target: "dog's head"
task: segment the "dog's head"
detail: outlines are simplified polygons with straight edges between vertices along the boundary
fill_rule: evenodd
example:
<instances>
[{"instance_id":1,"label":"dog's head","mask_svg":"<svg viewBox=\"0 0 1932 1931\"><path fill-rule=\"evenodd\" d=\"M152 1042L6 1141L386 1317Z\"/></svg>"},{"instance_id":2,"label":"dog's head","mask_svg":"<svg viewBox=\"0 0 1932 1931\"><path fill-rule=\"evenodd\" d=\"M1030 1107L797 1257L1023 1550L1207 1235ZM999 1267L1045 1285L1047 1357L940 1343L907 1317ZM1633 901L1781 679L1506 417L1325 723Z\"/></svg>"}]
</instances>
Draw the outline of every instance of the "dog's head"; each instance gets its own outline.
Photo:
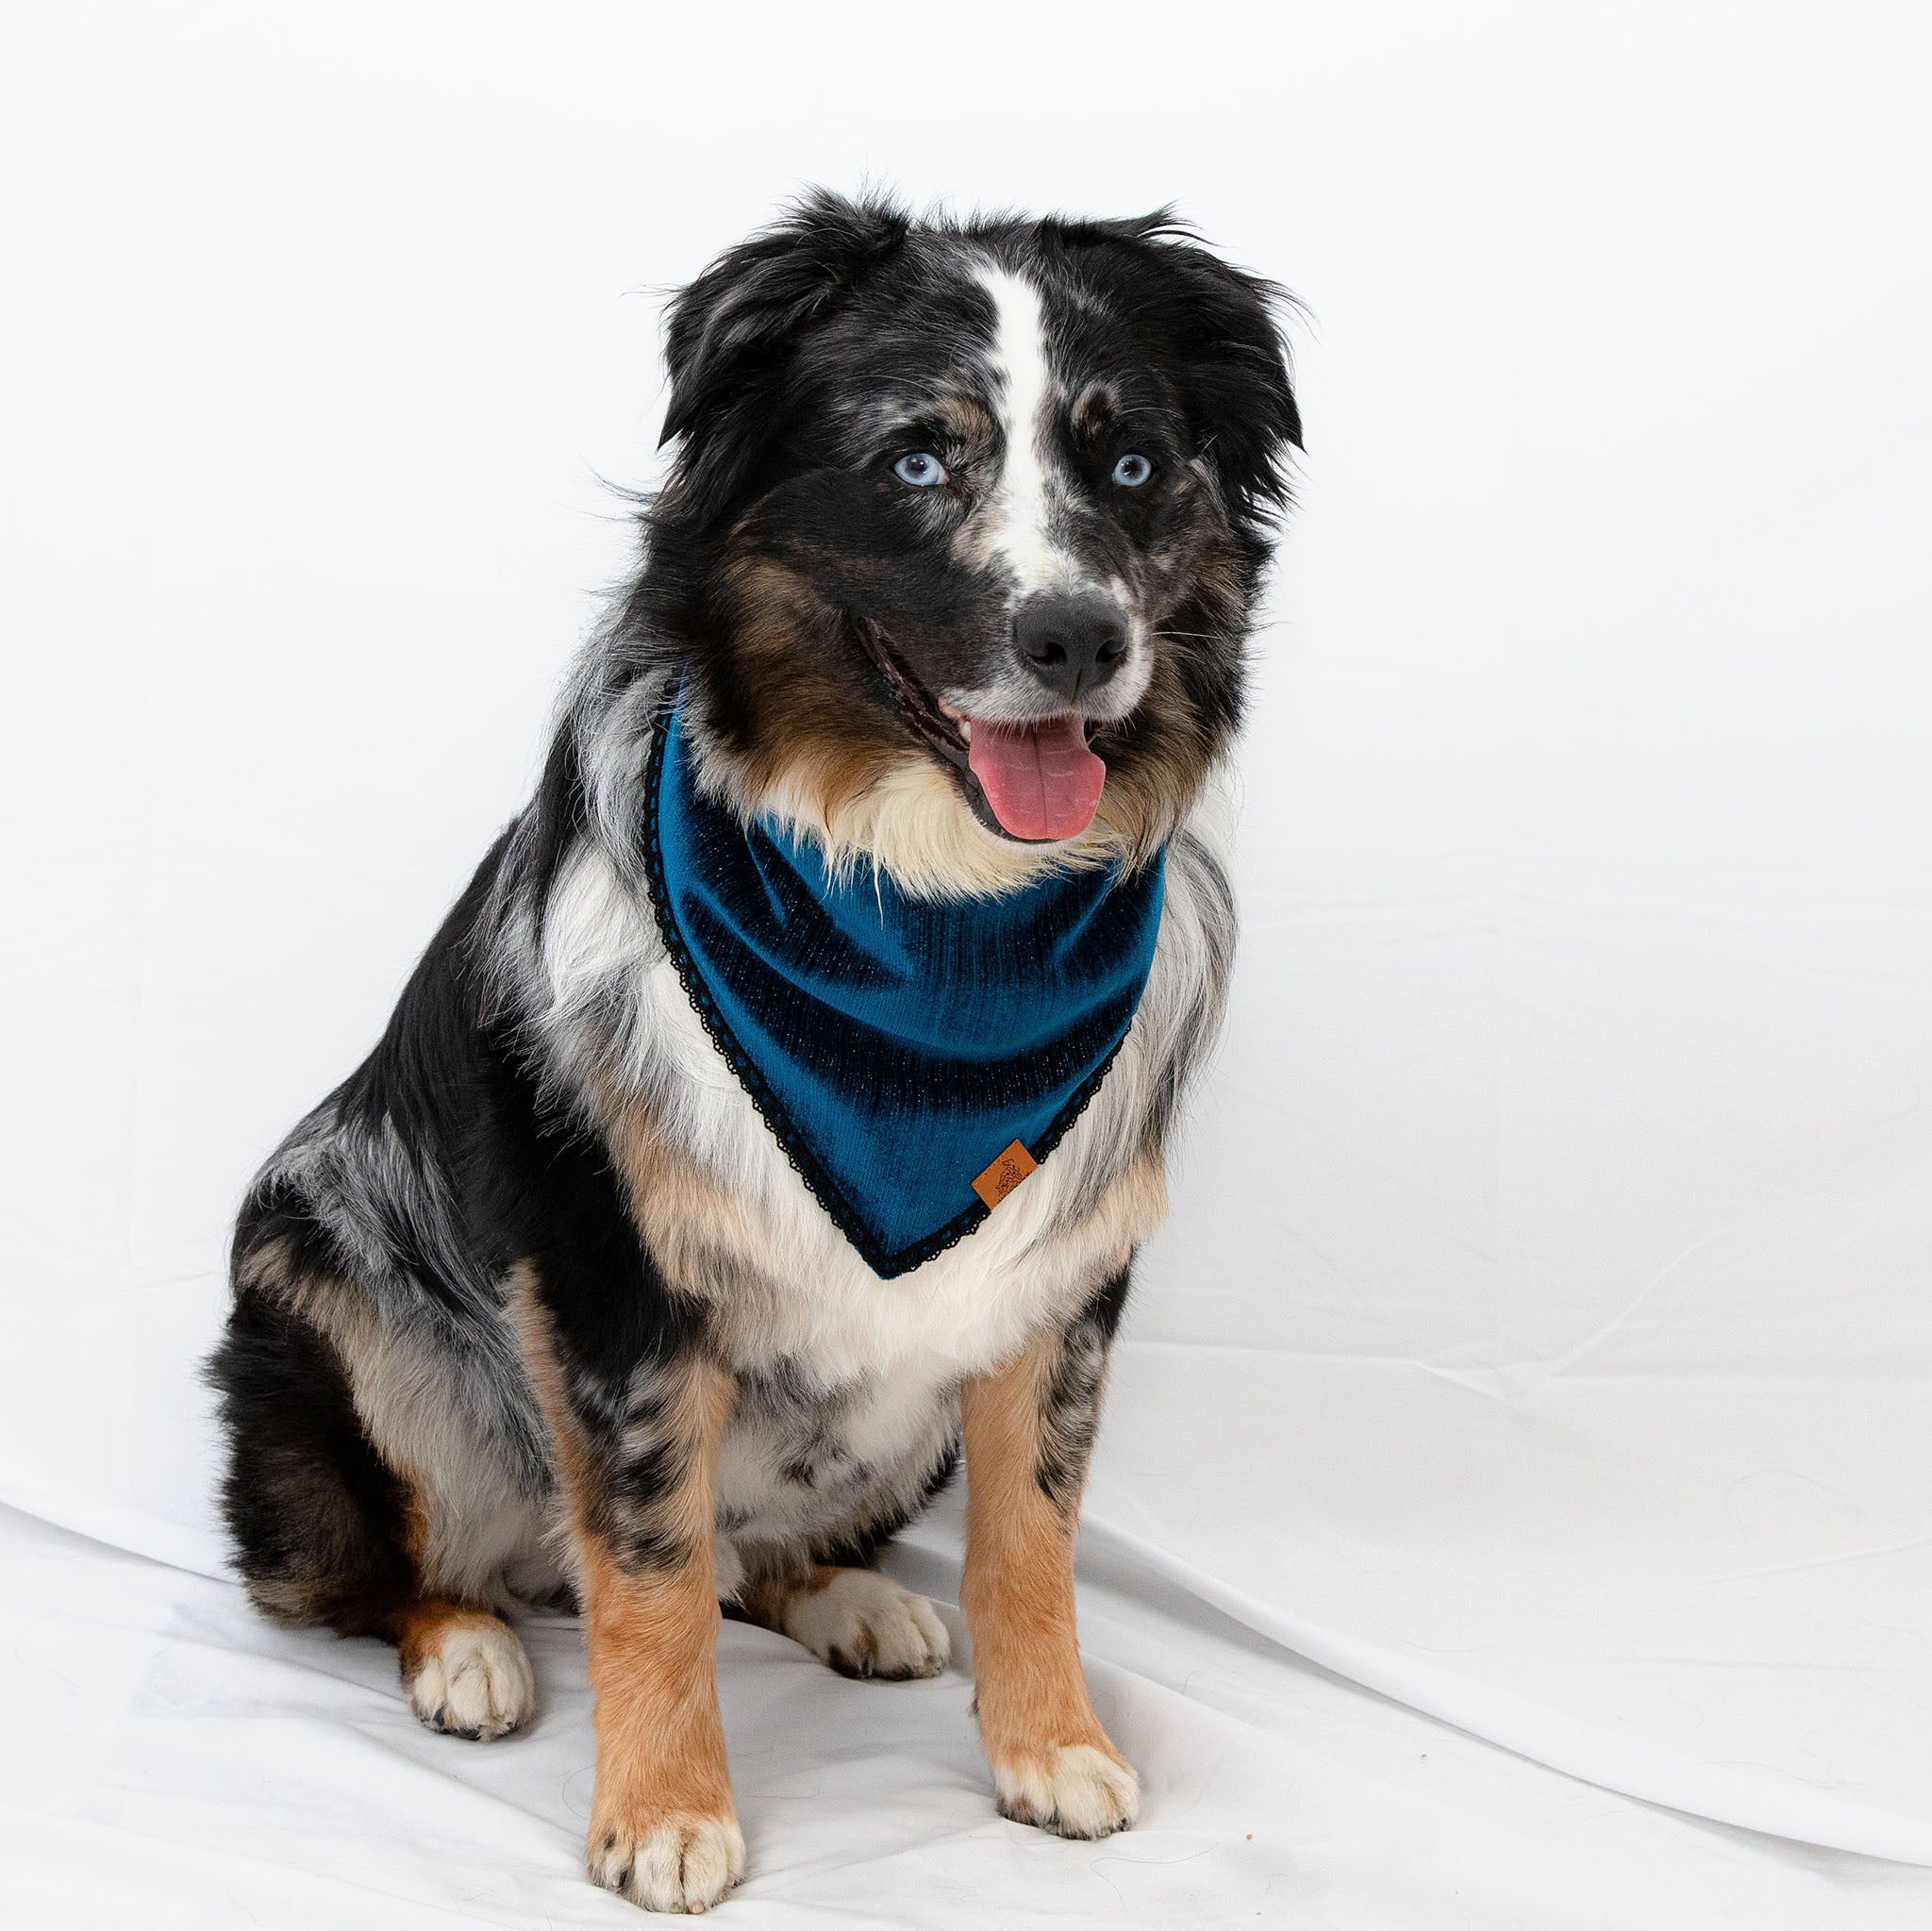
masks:
<instances>
[{"instance_id":1,"label":"dog's head","mask_svg":"<svg viewBox=\"0 0 1932 1931\"><path fill-rule=\"evenodd\" d=\"M916 891L995 890L1051 862L1152 852L1175 825L1239 718L1248 619L1299 421L1268 286L1223 263L1169 221L916 223L888 207L822 195L719 259L675 299L667 332L672 391L663 433L680 441L670 478L651 511L649 560L632 615L679 652L706 781L750 812L783 817L840 855L870 855Z\"/></svg>"}]
</instances>

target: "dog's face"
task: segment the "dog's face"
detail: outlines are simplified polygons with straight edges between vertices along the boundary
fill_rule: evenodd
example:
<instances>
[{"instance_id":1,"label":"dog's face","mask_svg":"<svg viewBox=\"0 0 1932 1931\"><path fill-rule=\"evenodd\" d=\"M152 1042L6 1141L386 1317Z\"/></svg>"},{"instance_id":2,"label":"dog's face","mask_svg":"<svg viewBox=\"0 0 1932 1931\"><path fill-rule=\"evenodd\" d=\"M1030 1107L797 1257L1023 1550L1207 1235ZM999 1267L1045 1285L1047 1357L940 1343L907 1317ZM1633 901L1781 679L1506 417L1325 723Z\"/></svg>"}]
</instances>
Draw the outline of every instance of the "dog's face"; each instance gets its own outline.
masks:
<instances>
[{"instance_id":1,"label":"dog's face","mask_svg":"<svg viewBox=\"0 0 1932 1931\"><path fill-rule=\"evenodd\" d=\"M669 593L697 693L708 774L748 808L786 814L837 845L873 851L918 884L997 884L1032 847L1146 852L1171 830L1238 717L1245 631L1286 448L1300 429L1267 291L1156 222L919 226L890 211L824 198L724 257L678 298L668 335L674 391L665 429L684 441L653 521L653 574Z\"/></svg>"}]
</instances>

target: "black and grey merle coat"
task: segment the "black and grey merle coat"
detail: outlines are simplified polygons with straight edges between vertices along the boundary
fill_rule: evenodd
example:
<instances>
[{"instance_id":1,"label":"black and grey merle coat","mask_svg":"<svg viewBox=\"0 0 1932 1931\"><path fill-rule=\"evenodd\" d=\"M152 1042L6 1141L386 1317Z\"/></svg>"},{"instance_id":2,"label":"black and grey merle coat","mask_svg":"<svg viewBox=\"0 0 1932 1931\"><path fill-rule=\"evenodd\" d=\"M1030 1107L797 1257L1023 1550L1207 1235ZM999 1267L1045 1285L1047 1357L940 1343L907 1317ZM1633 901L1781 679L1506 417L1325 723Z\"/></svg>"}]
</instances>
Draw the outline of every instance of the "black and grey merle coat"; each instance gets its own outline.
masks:
<instances>
[{"instance_id":1,"label":"black and grey merle coat","mask_svg":"<svg viewBox=\"0 0 1932 1931\"><path fill-rule=\"evenodd\" d=\"M236 1228L232 1320L213 1368L234 1452L225 1497L243 1574L264 1608L342 1629L382 1629L398 1596L427 1590L478 1603L555 1590L560 1455L596 1464L599 1520L647 1558L681 1362L716 1362L737 1389L716 1476L716 1590L725 1600L776 1562L864 1559L945 1480L957 1453L959 1385L1048 1329L1063 1335L1047 1428L1075 1490L1133 1251L1164 1213L1164 1152L1174 1104L1219 1021L1234 941L1217 779L1239 712L1244 640L1280 483L1275 458L1299 433L1264 291L1156 222L917 228L891 211L826 202L724 260L682 298L670 333L678 467L648 517L645 568L578 668L537 795L496 842L420 963L373 1056L295 1129L259 1174ZM1165 841L1166 901L1154 967L1135 1023L1099 1093L1043 1167L969 1238L897 1281L874 1278L810 1194L711 1042L662 951L641 860L641 779L654 719L682 684L712 783L742 808L772 810L926 890L991 891L1071 856L1002 847L967 810L959 772L932 755L932 718L908 717L905 691L1013 692L1006 625L1034 570L1118 599L1132 638L1122 678L1088 713L1109 774L1093 852L1136 860ZM962 477L956 503L901 502L870 467L912 414ZM1113 513L1079 451L1117 421L1156 456L1164 489ZM549 1399L568 1414L565 1444L530 1347L533 1320L544 1333Z\"/></svg>"}]
</instances>

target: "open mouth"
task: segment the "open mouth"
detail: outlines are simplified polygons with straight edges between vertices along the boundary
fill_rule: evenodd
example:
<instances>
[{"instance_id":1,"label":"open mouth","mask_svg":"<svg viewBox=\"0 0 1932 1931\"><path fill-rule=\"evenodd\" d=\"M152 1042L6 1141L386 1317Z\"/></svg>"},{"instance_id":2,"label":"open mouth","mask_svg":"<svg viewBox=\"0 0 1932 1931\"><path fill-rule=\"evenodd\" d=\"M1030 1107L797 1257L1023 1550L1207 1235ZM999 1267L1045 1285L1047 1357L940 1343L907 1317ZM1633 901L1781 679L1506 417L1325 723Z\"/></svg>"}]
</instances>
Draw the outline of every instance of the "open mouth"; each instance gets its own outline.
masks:
<instances>
[{"instance_id":1,"label":"open mouth","mask_svg":"<svg viewBox=\"0 0 1932 1931\"><path fill-rule=\"evenodd\" d=\"M1072 712L1023 724L979 720L940 705L914 677L875 623L864 618L857 627L913 729L958 773L969 804L981 823L997 835L1021 842L1054 842L1079 836L1091 824L1105 785L1106 764L1089 746L1087 721Z\"/></svg>"}]
</instances>

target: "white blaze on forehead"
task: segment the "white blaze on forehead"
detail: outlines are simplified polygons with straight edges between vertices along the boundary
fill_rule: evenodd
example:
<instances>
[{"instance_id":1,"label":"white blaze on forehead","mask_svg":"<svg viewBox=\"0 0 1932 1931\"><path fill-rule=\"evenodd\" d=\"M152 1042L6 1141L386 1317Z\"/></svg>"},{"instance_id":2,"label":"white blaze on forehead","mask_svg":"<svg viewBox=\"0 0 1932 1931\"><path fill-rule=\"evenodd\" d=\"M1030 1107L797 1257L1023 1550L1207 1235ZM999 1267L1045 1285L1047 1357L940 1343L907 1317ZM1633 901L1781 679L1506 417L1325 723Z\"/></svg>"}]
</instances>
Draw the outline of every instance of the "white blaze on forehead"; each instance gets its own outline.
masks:
<instances>
[{"instance_id":1,"label":"white blaze on forehead","mask_svg":"<svg viewBox=\"0 0 1932 1931\"><path fill-rule=\"evenodd\" d=\"M989 264L976 276L994 303L996 321L991 366L1001 381L999 404L1006 456L998 489L987 510L991 546L1011 568L1019 594L1042 590L1065 576L1073 561L1055 550L1049 533L1051 479L1046 458L1053 394L1046 352L1044 308L1039 293L1025 279Z\"/></svg>"}]
</instances>

